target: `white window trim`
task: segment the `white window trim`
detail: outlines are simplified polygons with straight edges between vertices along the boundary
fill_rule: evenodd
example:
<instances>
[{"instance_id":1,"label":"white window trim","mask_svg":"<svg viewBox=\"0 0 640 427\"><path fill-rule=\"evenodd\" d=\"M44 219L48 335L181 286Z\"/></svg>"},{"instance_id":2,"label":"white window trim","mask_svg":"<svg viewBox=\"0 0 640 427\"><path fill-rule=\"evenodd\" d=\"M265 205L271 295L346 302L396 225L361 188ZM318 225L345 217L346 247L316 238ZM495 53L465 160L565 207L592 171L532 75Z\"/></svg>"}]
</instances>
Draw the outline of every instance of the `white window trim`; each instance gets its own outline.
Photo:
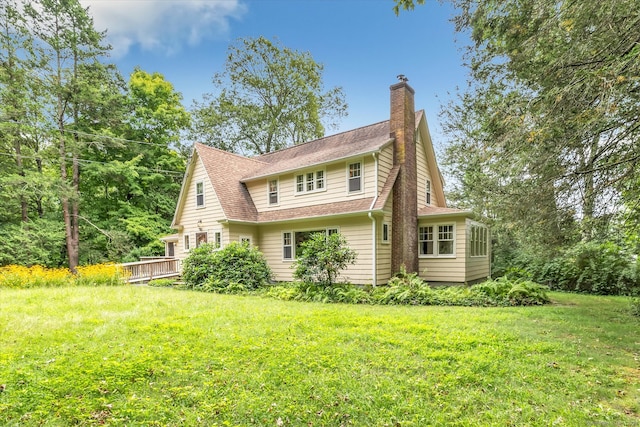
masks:
<instances>
[{"instance_id":1,"label":"white window trim","mask_svg":"<svg viewBox=\"0 0 640 427\"><path fill-rule=\"evenodd\" d=\"M390 222L384 222L382 223L381 242L385 244L390 244L391 242L391 227L389 223ZM387 230L387 237L385 240L385 226Z\"/></svg>"},{"instance_id":2,"label":"white window trim","mask_svg":"<svg viewBox=\"0 0 640 427\"><path fill-rule=\"evenodd\" d=\"M316 169L312 170L307 170L298 172L294 174L294 196L302 195L322 192L327 191L327 176L326 169ZM314 190L307 190L308 182L308 174L312 173L314 176ZM318 178L318 174L320 171L322 173L322 177L323 187L319 189L317 188ZM299 175L303 177L303 190L301 191L298 190L298 179Z\"/></svg>"},{"instance_id":3,"label":"white window trim","mask_svg":"<svg viewBox=\"0 0 640 427\"><path fill-rule=\"evenodd\" d=\"M347 195L358 195L364 193L364 186L365 178L364 180L365 172L365 164L363 159L355 159L350 161L347 161L346 166L346 191ZM350 176L350 166L357 163L361 164L360 165L360 189L356 191L350 191L350 185L349 187L351 177Z\"/></svg>"},{"instance_id":4,"label":"white window trim","mask_svg":"<svg viewBox=\"0 0 640 427\"><path fill-rule=\"evenodd\" d=\"M282 257L282 261L285 262L293 262L295 259L295 252L294 237L295 235L293 231L282 231L281 235L282 253L281 251ZM285 247L289 247L291 250L291 258L285 258L284 253ZM285 245L284 238L288 232L290 241L289 245Z\"/></svg>"},{"instance_id":5,"label":"white window trim","mask_svg":"<svg viewBox=\"0 0 640 427\"><path fill-rule=\"evenodd\" d=\"M420 254L420 246L418 249L419 258L457 258L456 249L457 243L456 228L456 223L455 223L419 224L418 227L418 234L421 227L433 227L433 254ZM439 254L439 231L438 226L453 226L452 232L453 234L453 254ZM418 244L420 245L419 235L418 237Z\"/></svg>"},{"instance_id":6,"label":"white window trim","mask_svg":"<svg viewBox=\"0 0 640 427\"><path fill-rule=\"evenodd\" d=\"M294 261L297 257L296 250L296 233L300 233L314 231L321 232L323 230L328 237L331 231L335 231L335 233L340 233L340 227L336 226L330 226L328 227L313 228L290 230L286 230L282 231L281 243L282 253L284 255L284 233L291 232L292 255L292 259L285 259L283 255L283 261L290 262Z\"/></svg>"},{"instance_id":7,"label":"white window trim","mask_svg":"<svg viewBox=\"0 0 640 427\"><path fill-rule=\"evenodd\" d=\"M195 184L195 199L196 209L201 209L206 207L206 203L205 188L204 181L197 181ZM198 185L202 183L202 205L198 204Z\"/></svg>"},{"instance_id":8,"label":"white window trim","mask_svg":"<svg viewBox=\"0 0 640 427\"><path fill-rule=\"evenodd\" d=\"M425 204L427 205L431 205L432 203L431 199L433 195L432 192L431 180L427 179L425 183Z\"/></svg>"},{"instance_id":9,"label":"white window trim","mask_svg":"<svg viewBox=\"0 0 640 427\"><path fill-rule=\"evenodd\" d=\"M189 234L185 234L183 237L183 252L189 252L191 247L190 244L190 239Z\"/></svg>"},{"instance_id":10,"label":"white window trim","mask_svg":"<svg viewBox=\"0 0 640 427\"><path fill-rule=\"evenodd\" d=\"M200 236L204 235L204 240L203 244L208 243L209 243L209 233L206 231L199 231L201 232L196 232L195 237L195 246L196 248L200 246L200 245L198 242L198 237L200 234Z\"/></svg>"},{"instance_id":11,"label":"white window trim","mask_svg":"<svg viewBox=\"0 0 640 427\"><path fill-rule=\"evenodd\" d=\"M278 206L279 206L280 202L280 186L279 179L277 178L275 179L268 179L267 182L267 205L271 207ZM276 190L275 192L277 201L274 203L271 202L271 194L272 194L271 190L270 185L274 180L276 183Z\"/></svg>"},{"instance_id":12,"label":"white window trim","mask_svg":"<svg viewBox=\"0 0 640 427\"><path fill-rule=\"evenodd\" d=\"M488 257L489 253L489 231L487 226L483 224L477 223L471 223L469 226L469 235L468 239L469 243L468 245L469 249L469 254L470 258L484 258ZM473 237L473 229L476 228L480 233L484 232L484 254L477 255L473 255L473 246L474 242ZM483 248L482 247L483 239L479 239L480 243L479 249Z\"/></svg>"},{"instance_id":13,"label":"white window trim","mask_svg":"<svg viewBox=\"0 0 640 427\"><path fill-rule=\"evenodd\" d=\"M212 232L213 236L213 240L214 250L218 250L222 249L222 231L218 230Z\"/></svg>"}]
</instances>

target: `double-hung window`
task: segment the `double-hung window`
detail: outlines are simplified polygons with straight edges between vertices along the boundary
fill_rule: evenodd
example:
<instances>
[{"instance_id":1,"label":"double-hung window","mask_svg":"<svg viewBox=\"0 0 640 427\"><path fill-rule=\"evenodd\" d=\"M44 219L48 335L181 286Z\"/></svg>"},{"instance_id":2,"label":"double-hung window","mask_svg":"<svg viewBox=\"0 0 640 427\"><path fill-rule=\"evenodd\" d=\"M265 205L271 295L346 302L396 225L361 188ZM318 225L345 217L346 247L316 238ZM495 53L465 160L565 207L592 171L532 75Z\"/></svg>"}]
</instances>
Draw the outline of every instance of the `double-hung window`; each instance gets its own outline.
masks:
<instances>
[{"instance_id":1,"label":"double-hung window","mask_svg":"<svg viewBox=\"0 0 640 427\"><path fill-rule=\"evenodd\" d=\"M356 162L348 164L348 189L349 193L358 192L362 191L362 166L361 162Z\"/></svg>"},{"instance_id":2,"label":"double-hung window","mask_svg":"<svg viewBox=\"0 0 640 427\"><path fill-rule=\"evenodd\" d=\"M221 248L221 232L215 232L214 235L214 240L215 248Z\"/></svg>"},{"instance_id":3,"label":"double-hung window","mask_svg":"<svg viewBox=\"0 0 640 427\"><path fill-rule=\"evenodd\" d=\"M197 182L196 185L196 208L200 208L205 206L204 183L203 182Z\"/></svg>"},{"instance_id":4,"label":"double-hung window","mask_svg":"<svg viewBox=\"0 0 640 427\"><path fill-rule=\"evenodd\" d=\"M293 258L292 232L283 232L283 259L286 260L292 260Z\"/></svg>"},{"instance_id":5,"label":"double-hung window","mask_svg":"<svg viewBox=\"0 0 640 427\"><path fill-rule=\"evenodd\" d=\"M268 183L268 195L269 205L277 205L279 202L278 186L278 181L277 179L275 180L270 180Z\"/></svg>"},{"instance_id":6,"label":"double-hung window","mask_svg":"<svg viewBox=\"0 0 640 427\"><path fill-rule=\"evenodd\" d=\"M454 225L438 225L438 255L454 255Z\"/></svg>"},{"instance_id":7,"label":"double-hung window","mask_svg":"<svg viewBox=\"0 0 640 427\"><path fill-rule=\"evenodd\" d=\"M419 227L419 255L434 255L434 251L433 226L426 226L424 227Z\"/></svg>"},{"instance_id":8,"label":"double-hung window","mask_svg":"<svg viewBox=\"0 0 640 427\"><path fill-rule=\"evenodd\" d=\"M189 235L184 235L184 249L185 251L189 251L190 249L190 242Z\"/></svg>"},{"instance_id":9,"label":"double-hung window","mask_svg":"<svg viewBox=\"0 0 640 427\"><path fill-rule=\"evenodd\" d=\"M435 257L440 256L449 257L455 255L455 230L453 224L447 224L443 225L438 225L420 226L418 232L419 255L422 256Z\"/></svg>"}]
</instances>

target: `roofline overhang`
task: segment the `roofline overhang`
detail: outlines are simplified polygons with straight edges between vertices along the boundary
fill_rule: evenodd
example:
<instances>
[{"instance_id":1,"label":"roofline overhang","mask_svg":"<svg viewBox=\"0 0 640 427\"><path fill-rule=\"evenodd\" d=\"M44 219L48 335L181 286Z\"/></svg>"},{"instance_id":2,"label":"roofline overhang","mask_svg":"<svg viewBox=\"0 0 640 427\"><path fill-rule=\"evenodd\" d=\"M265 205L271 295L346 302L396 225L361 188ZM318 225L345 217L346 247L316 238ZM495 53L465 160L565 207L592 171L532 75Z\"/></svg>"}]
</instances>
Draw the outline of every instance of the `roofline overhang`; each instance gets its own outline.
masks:
<instances>
[{"instance_id":1,"label":"roofline overhang","mask_svg":"<svg viewBox=\"0 0 640 427\"><path fill-rule=\"evenodd\" d=\"M383 209L375 209L373 210L367 209L364 210L334 214L319 215L303 217L292 218L279 220L257 221L230 219L219 220L218 222L222 224L236 224L261 225L285 223L294 223L303 222L320 219L341 218L349 217L366 216L370 213L373 214L383 214Z\"/></svg>"},{"instance_id":2,"label":"roofline overhang","mask_svg":"<svg viewBox=\"0 0 640 427\"><path fill-rule=\"evenodd\" d=\"M426 214L418 215L418 219L430 219L447 218L456 217L473 218L475 214L471 211L465 211L455 212L440 213Z\"/></svg>"},{"instance_id":3,"label":"roofline overhang","mask_svg":"<svg viewBox=\"0 0 640 427\"><path fill-rule=\"evenodd\" d=\"M241 179L240 182L245 183L254 181L274 176L281 175L311 168L321 165L329 165L341 162L347 160L361 157L375 153L379 153L393 142L395 138L390 138L382 145L374 150L370 150L355 154L349 154L349 155L333 159L323 162L312 163L308 165L298 167L298 166L289 169L285 169L277 172L259 175Z\"/></svg>"}]
</instances>

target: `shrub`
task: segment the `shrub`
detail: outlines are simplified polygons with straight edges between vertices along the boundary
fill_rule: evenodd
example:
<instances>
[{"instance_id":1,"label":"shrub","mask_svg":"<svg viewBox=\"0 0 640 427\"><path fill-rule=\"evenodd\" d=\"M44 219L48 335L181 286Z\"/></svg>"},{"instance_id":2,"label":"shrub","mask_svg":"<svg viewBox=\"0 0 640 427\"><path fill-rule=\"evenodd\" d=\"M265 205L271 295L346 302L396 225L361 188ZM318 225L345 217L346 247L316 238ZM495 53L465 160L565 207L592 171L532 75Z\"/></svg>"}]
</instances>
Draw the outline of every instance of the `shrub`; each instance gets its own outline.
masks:
<instances>
[{"instance_id":1,"label":"shrub","mask_svg":"<svg viewBox=\"0 0 640 427\"><path fill-rule=\"evenodd\" d=\"M636 297L631 299L630 304L631 314L635 316L640 316L640 297Z\"/></svg>"},{"instance_id":2,"label":"shrub","mask_svg":"<svg viewBox=\"0 0 640 427\"><path fill-rule=\"evenodd\" d=\"M161 279L155 279L148 282L148 286L157 287L171 287L174 285L175 281L174 279L168 278L165 278Z\"/></svg>"},{"instance_id":3,"label":"shrub","mask_svg":"<svg viewBox=\"0 0 640 427\"><path fill-rule=\"evenodd\" d=\"M470 288L473 294L478 294L487 298L487 305L516 305L520 306L527 305L541 305L551 302L547 294L548 287L533 282L528 280L517 279L513 280L506 276L504 276L493 280L489 280L480 284L475 285Z\"/></svg>"},{"instance_id":4,"label":"shrub","mask_svg":"<svg viewBox=\"0 0 640 427\"><path fill-rule=\"evenodd\" d=\"M568 249L556 259L546 265L538 279L548 284L554 289L592 293L606 295L615 295L632 293L640 285L637 270L637 266L630 255L619 246L611 242L581 242Z\"/></svg>"},{"instance_id":5,"label":"shrub","mask_svg":"<svg viewBox=\"0 0 640 427\"><path fill-rule=\"evenodd\" d=\"M192 250L188 257L184 260L182 276L188 288L216 292L233 284L241 284L248 290L255 289L267 283L272 277L271 271L262 253L256 248L251 246L247 243L232 242L223 249L217 251L212 244L204 244Z\"/></svg>"},{"instance_id":6,"label":"shrub","mask_svg":"<svg viewBox=\"0 0 640 427\"><path fill-rule=\"evenodd\" d=\"M75 278L76 284L80 286L116 286L126 284L126 274L120 267L114 264L94 264L96 265L82 266L77 267L77 274Z\"/></svg>"},{"instance_id":7,"label":"shrub","mask_svg":"<svg viewBox=\"0 0 640 427\"><path fill-rule=\"evenodd\" d=\"M431 305L435 300L434 296L435 292L427 283L420 279L417 273L407 273L405 266L402 264L400 272L390 279L387 287L382 287L374 289L374 298L377 303L382 304L390 304L427 305Z\"/></svg>"},{"instance_id":8,"label":"shrub","mask_svg":"<svg viewBox=\"0 0 640 427\"><path fill-rule=\"evenodd\" d=\"M349 265L355 263L356 257L356 252L349 248L345 239L340 233L334 233L328 236L323 232L318 233L313 233L307 241L303 242L295 262L293 276L302 281L308 283L315 283L325 286L330 286L334 284L341 270L343 270Z\"/></svg>"},{"instance_id":9,"label":"shrub","mask_svg":"<svg viewBox=\"0 0 640 427\"><path fill-rule=\"evenodd\" d=\"M202 244L198 247L191 250L187 258L183 260L182 267L182 277L187 287L193 289L197 289L204 284L208 277L212 276L214 272L214 267L216 254L214 245L208 243Z\"/></svg>"}]
</instances>

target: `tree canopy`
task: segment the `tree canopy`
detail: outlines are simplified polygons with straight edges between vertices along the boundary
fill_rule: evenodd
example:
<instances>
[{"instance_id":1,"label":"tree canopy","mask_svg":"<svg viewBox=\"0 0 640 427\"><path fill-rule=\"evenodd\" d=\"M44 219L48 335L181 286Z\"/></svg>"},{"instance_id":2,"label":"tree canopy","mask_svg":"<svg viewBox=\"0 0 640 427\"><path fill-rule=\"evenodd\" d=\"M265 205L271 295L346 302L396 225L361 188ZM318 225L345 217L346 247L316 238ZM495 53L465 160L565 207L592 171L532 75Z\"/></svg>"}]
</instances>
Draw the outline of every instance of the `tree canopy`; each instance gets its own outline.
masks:
<instances>
[{"instance_id":1,"label":"tree canopy","mask_svg":"<svg viewBox=\"0 0 640 427\"><path fill-rule=\"evenodd\" d=\"M263 37L242 39L230 46L224 70L214 75L212 80L217 92L205 94L201 102L195 102L192 110L194 122L191 133L192 138L223 150L248 154L262 154L324 136L325 127L334 128L340 118L346 116L347 107L342 89L337 87L325 91L322 79L323 66L315 62L309 53L296 51L282 46Z\"/></svg>"}]
</instances>

